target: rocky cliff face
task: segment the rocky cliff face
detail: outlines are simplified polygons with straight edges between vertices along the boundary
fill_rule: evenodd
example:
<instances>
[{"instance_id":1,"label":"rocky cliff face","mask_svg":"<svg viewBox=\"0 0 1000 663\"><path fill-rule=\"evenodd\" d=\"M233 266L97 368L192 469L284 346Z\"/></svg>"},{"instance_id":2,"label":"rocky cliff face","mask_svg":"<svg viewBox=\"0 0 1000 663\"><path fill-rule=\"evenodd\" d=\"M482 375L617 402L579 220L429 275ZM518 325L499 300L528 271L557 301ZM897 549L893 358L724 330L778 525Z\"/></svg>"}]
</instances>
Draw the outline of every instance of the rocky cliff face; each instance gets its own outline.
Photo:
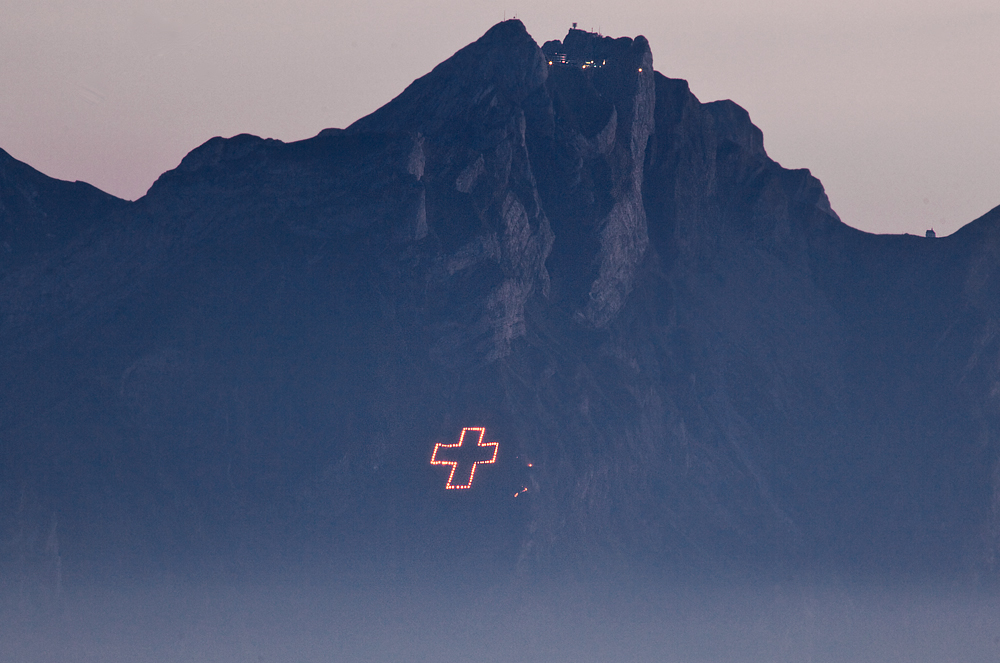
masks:
<instances>
[{"instance_id":1,"label":"rocky cliff face","mask_svg":"<svg viewBox=\"0 0 1000 663\"><path fill-rule=\"evenodd\" d=\"M308 553L362 558L401 572L447 557L452 564L498 561L506 568L616 562L716 569L740 565L840 567L851 573L878 570L995 573L1000 536L998 236L997 210L944 239L868 235L842 225L809 171L787 171L766 156L761 133L735 103L700 104L684 82L655 73L646 39L612 39L576 30L539 48L518 21L506 21L420 79L386 106L349 127L290 144L248 136L210 140L161 177L142 200L127 205L80 186L41 180L30 203L8 203L37 176L18 163L3 166L4 236L22 236L39 218L67 218L76 229L0 275L0 495L5 513L59 514L62 554L98 567L109 560L270 559ZM469 491L445 491L439 469L428 464L434 442L454 442L464 426L484 426L501 451ZM80 196L65 204L45 187Z\"/></svg>"}]
</instances>

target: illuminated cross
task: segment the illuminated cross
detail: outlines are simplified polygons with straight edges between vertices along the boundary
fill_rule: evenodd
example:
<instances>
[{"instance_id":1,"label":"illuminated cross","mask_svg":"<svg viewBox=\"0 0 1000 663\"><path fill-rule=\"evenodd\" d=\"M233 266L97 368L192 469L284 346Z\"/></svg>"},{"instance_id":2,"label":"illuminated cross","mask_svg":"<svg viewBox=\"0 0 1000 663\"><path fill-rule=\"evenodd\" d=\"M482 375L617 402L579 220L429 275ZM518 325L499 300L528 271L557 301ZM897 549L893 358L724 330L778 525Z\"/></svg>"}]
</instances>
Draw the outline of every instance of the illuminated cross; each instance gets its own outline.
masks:
<instances>
[{"instance_id":1,"label":"illuminated cross","mask_svg":"<svg viewBox=\"0 0 1000 663\"><path fill-rule=\"evenodd\" d=\"M463 428L458 442L451 444L437 443L434 448L430 462L433 465L451 465L451 470L446 485L446 489L467 489L471 487L477 466L484 464L491 464L495 463L498 451L498 442L483 442L486 428L477 428ZM439 459L439 452L444 449L454 449L443 453L448 457ZM456 483L456 473L459 481L468 480L464 483Z\"/></svg>"}]
</instances>

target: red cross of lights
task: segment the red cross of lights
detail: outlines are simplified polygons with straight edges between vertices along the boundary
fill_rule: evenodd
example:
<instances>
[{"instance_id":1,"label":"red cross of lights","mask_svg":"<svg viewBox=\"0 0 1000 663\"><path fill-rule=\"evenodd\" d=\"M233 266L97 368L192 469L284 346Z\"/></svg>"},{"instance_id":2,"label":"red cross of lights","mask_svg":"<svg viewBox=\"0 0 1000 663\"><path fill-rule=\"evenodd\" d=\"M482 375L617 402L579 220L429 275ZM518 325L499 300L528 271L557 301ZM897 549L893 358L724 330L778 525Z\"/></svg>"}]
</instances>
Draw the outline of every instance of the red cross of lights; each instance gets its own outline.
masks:
<instances>
[{"instance_id":1,"label":"red cross of lights","mask_svg":"<svg viewBox=\"0 0 1000 663\"><path fill-rule=\"evenodd\" d=\"M451 469L445 488L450 489L469 489L472 484L476 469L479 465L495 463L498 451L498 442L483 442L486 428L476 427L462 429L459 441L452 444L436 443L429 463L433 465L450 465ZM462 471L458 478L463 481L468 470L468 480L464 484L455 482L456 473L462 465ZM449 457L439 459L439 452L443 449L455 449L455 452L445 452ZM492 453L488 450L492 446Z\"/></svg>"}]
</instances>

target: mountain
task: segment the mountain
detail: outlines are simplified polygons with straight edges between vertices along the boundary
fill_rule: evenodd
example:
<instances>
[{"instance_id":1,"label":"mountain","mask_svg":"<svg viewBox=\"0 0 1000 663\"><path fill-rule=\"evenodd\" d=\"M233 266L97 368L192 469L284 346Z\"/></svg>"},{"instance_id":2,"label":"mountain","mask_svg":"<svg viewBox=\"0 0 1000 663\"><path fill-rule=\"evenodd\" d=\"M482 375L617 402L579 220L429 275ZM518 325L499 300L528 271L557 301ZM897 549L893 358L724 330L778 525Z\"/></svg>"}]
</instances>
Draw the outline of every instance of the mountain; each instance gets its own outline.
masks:
<instances>
[{"instance_id":1,"label":"mountain","mask_svg":"<svg viewBox=\"0 0 1000 663\"><path fill-rule=\"evenodd\" d=\"M0 148L0 270L6 271L14 264L19 264L40 253L59 247L81 232L125 207L126 203L82 182L69 183L52 179L13 158Z\"/></svg>"},{"instance_id":2,"label":"mountain","mask_svg":"<svg viewBox=\"0 0 1000 663\"><path fill-rule=\"evenodd\" d=\"M398 580L447 569L531 575L557 569L722 573L760 572L996 578L1000 537L1000 207L946 238L870 235L841 223L816 177L772 161L747 113L732 101L699 103L685 82L657 73L644 37L614 39L577 30L540 48L517 20L500 23L375 112L351 125L291 144L247 135L212 139L189 154L136 202L119 201L84 184L55 181L0 153L0 232L8 255L0 273L0 531L5 531L7 578L59 572L60 581L162 568L227 572L329 564ZM447 468L429 464L436 443L453 444L468 427L485 427L485 440L498 442L496 463L479 465L469 490L446 490Z\"/></svg>"}]
</instances>

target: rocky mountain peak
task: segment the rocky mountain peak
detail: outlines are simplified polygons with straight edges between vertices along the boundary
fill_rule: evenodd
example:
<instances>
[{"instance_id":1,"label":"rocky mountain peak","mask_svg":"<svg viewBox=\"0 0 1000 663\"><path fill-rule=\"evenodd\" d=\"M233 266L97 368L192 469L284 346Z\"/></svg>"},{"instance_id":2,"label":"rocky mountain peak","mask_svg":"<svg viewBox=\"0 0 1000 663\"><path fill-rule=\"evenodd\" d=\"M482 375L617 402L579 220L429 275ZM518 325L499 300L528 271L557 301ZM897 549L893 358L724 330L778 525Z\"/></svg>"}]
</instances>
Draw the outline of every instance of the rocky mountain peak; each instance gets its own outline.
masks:
<instances>
[{"instance_id":1,"label":"rocky mountain peak","mask_svg":"<svg viewBox=\"0 0 1000 663\"><path fill-rule=\"evenodd\" d=\"M573 28L562 41L556 40L547 41L542 47L542 51L553 65L558 64L597 69L608 67L635 70L644 66L652 67L652 57L648 42L645 37L639 36L634 39L627 37L613 38L590 32Z\"/></svg>"},{"instance_id":2,"label":"rocky mountain peak","mask_svg":"<svg viewBox=\"0 0 1000 663\"><path fill-rule=\"evenodd\" d=\"M450 130L450 123L459 118L481 116L489 113L502 114L504 108L518 105L545 82L547 71L541 52L520 21L513 19L495 25L477 41L462 49L406 88L400 95L381 108L351 125L348 131L417 131L429 134Z\"/></svg>"}]
</instances>

